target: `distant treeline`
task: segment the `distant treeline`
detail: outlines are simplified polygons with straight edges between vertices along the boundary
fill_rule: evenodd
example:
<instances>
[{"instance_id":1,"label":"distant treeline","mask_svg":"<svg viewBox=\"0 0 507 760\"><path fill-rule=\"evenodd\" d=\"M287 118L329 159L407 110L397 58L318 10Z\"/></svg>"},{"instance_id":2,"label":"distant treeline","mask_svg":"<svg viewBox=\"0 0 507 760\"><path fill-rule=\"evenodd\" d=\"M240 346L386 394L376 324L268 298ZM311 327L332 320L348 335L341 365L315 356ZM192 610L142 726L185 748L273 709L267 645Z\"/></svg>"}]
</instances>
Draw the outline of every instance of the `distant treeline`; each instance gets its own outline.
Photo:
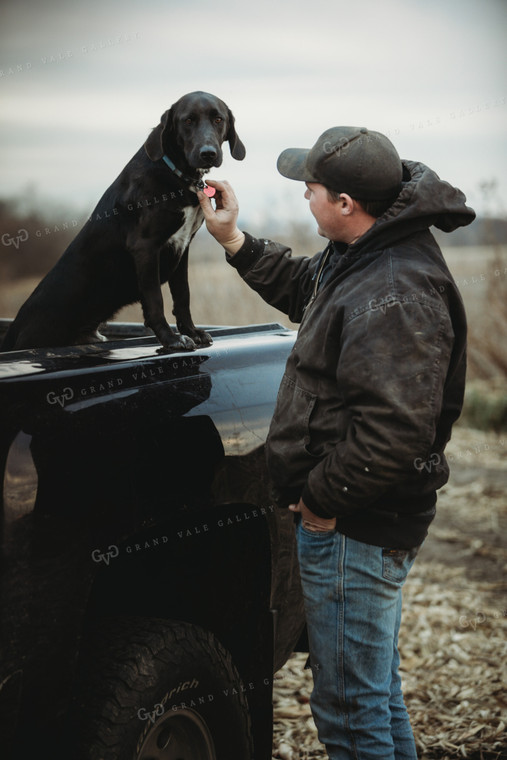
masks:
<instances>
[{"instance_id":1,"label":"distant treeline","mask_svg":"<svg viewBox=\"0 0 507 760\"><path fill-rule=\"evenodd\" d=\"M69 211L29 209L24 209L17 200L0 200L0 280L5 281L19 278L44 275L58 259L82 226L85 219Z\"/></svg>"},{"instance_id":2,"label":"distant treeline","mask_svg":"<svg viewBox=\"0 0 507 760\"><path fill-rule=\"evenodd\" d=\"M482 217L478 217L472 224L458 229L451 233L446 233L434 228L432 231L439 244L443 246L473 246L507 244L507 220L498 218Z\"/></svg>"},{"instance_id":3,"label":"distant treeline","mask_svg":"<svg viewBox=\"0 0 507 760\"><path fill-rule=\"evenodd\" d=\"M5 283L19 278L43 276L59 258L86 220L86 215L67 209L44 209L35 205L25 209L18 199L0 199L0 281ZM449 234L434 230L435 235L442 246L467 246L507 244L507 220L492 218L479 218L473 224ZM292 246L296 254L305 252L313 253L319 249L315 242L316 236L314 225L310 221L281 224L276 231L251 229L245 221L246 226L252 233L270 236ZM195 242L192 253L194 261L206 258L210 243L201 236Z\"/></svg>"}]
</instances>

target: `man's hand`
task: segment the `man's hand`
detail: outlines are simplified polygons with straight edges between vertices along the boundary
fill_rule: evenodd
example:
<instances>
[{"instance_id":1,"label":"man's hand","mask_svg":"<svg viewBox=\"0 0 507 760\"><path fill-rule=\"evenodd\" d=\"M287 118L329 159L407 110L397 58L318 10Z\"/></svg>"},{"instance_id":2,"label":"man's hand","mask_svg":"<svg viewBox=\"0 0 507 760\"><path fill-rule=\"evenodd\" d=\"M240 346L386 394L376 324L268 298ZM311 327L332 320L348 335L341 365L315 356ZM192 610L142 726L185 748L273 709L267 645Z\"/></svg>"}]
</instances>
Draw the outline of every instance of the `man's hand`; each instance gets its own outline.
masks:
<instances>
[{"instance_id":1,"label":"man's hand","mask_svg":"<svg viewBox=\"0 0 507 760\"><path fill-rule=\"evenodd\" d=\"M334 530L336 526L336 518L327 519L319 517L309 510L301 499L298 503L289 505L289 510L301 513L302 522L305 529L315 532L322 532Z\"/></svg>"},{"instance_id":2,"label":"man's hand","mask_svg":"<svg viewBox=\"0 0 507 760\"><path fill-rule=\"evenodd\" d=\"M214 210L210 199L203 191L198 191L197 194L205 219L206 226L211 235L221 244L230 255L234 255L243 245L245 238L244 234L237 228L237 221L239 209L238 203L233 190L229 183L225 181L206 180L206 184L217 189L214 198L216 205Z\"/></svg>"}]
</instances>

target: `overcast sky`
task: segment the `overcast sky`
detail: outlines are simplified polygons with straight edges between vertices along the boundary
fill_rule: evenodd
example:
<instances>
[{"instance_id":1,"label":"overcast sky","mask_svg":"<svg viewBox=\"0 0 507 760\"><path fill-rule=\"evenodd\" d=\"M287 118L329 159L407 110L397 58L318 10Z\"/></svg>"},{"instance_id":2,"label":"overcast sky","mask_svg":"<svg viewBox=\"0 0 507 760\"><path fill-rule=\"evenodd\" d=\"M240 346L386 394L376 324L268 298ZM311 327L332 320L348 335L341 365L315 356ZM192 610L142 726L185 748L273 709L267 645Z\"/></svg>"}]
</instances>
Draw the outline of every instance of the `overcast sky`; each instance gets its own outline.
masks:
<instances>
[{"instance_id":1,"label":"overcast sky","mask_svg":"<svg viewBox=\"0 0 507 760\"><path fill-rule=\"evenodd\" d=\"M276 157L286 147L310 147L324 130L333 125L366 126L389 134L403 158L421 160L466 193L469 203L482 213L486 206L480 183L497 180L499 190L489 204L499 213L507 207L507 0L306 0L252 0L135 0L3 0L0 11L0 197L19 195L34 186L40 198L59 201L88 212L143 142L168 107L187 91L206 90L225 100L235 114L237 130L248 151L244 162L233 161L226 148L224 163L209 176L229 179L237 191L243 218L257 221L267 214L309 219L302 185L283 178L276 171Z\"/></svg>"}]
</instances>

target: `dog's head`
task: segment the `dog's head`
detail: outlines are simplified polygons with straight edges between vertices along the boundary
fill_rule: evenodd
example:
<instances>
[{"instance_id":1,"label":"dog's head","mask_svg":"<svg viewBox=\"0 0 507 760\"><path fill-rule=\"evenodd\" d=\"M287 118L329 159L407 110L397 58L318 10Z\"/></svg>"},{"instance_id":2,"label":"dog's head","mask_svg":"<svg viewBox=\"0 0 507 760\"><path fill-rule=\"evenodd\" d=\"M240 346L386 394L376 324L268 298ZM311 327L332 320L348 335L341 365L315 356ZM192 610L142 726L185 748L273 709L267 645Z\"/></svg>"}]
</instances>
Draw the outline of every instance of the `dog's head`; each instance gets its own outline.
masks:
<instances>
[{"instance_id":1,"label":"dog's head","mask_svg":"<svg viewBox=\"0 0 507 760\"><path fill-rule=\"evenodd\" d=\"M240 161L246 156L246 150L235 130L233 114L223 101L211 94L198 91L183 96L162 115L160 123L151 133L145 143L145 149L148 156L152 161L159 160L166 153L175 156L175 149L192 170L208 171L211 167L220 167L223 158L221 146L224 141L228 141L232 157Z\"/></svg>"}]
</instances>

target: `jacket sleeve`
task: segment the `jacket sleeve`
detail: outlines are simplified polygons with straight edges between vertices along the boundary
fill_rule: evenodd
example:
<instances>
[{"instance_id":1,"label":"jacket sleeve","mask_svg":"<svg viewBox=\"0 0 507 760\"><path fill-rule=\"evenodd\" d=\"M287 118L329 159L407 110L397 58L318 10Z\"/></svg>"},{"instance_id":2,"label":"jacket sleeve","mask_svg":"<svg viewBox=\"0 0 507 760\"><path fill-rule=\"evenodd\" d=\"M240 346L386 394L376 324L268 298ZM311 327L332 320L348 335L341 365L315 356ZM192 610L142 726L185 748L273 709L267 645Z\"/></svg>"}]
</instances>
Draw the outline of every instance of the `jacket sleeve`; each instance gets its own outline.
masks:
<instances>
[{"instance_id":1,"label":"jacket sleeve","mask_svg":"<svg viewBox=\"0 0 507 760\"><path fill-rule=\"evenodd\" d=\"M261 296L267 303L288 315L292 322L299 323L303 317L304 308L312 289L312 279L318 263L319 255L312 257L294 257L290 248L268 240L255 238L245 232L245 241L241 249L233 256L227 256L227 260L238 272L247 284Z\"/></svg>"},{"instance_id":2,"label":"jacket sleeve","mask_svg":"<svg viewBox=\"0 0 507 760\"><path fill-rule=\"evenodd\" d=\"M441 412L445 381L453 345L454 335L450 318L445 309L438 309L416 302L407 303L399 301L383 309L373 306L350 319L342 334L342 343L336 371L336 380L349 420L345 435L310 472L302 493L303 502L316 514L326 518L353 514L358 509L365 509L394 488L415 478L420 462L431 460L438 420Z\"/></svg>"}]
</instances>

